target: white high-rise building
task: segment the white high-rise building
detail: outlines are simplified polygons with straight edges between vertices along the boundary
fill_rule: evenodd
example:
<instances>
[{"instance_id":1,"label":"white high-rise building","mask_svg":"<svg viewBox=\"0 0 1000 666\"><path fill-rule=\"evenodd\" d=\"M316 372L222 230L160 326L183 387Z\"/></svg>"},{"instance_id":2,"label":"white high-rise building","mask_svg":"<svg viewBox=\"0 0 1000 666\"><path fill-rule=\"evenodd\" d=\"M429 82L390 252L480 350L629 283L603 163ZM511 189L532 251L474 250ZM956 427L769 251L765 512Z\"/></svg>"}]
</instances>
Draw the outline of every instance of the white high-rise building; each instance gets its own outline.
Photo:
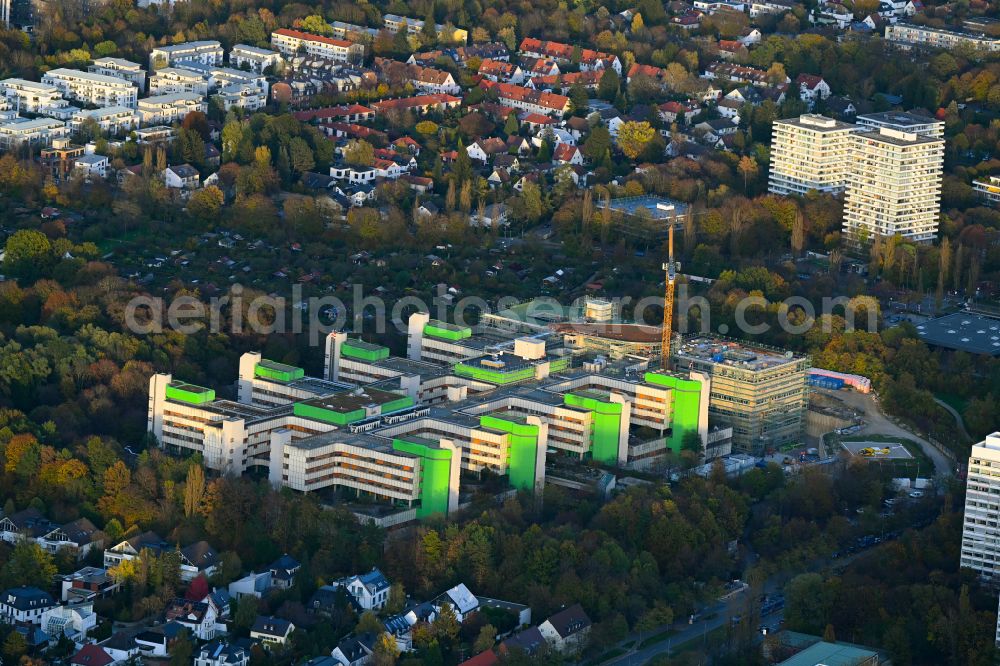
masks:
<instances>
[{"instance_id":1,"label":"white high-rise building","mask_svg":"<svg viewBox=\"0 0 1000 666\"><path fill-rule=\"evenodd\" d=\"M924 115L906 112L894 111L859 115L856 119L856 124L865 131L877 130L883 127L935 138L944 138L944 122Z\"/></svg>"},{"instance_id":2,"label":"white high-rise building","mask_svg":"<svg viewBox=\"0 0 1000 666\"><path fill-rule=\"evenodd\" d=\"M983 579L994 582L1000 581L1000 432L993 432L982 442L973 446L968 466L966 499L964 517L960 566L976 571Z\"/></svg>"},{"instance_id":3,"label":"white high-rise building","mask_svg":"<svg viewBox=\"0 0 1000 666\"><path fill-rule=\"evenodd\" d=\"M880 236L893 236L897 234L912 242L929 243L935 240L938 228L944 147L944 139L880 126L879 130L851 134L843 226L844 235L856 242Z\"/></svg>"},{"instance_id":4,"label":"white high-rise building","mask_svg":"<svg viewBox=\"0 0 1000 666\"><path fill-rule=\"evenodd\" d=\"M812 190L830 193L840 193L845 189L849 151L851 146L850 134L859 130L856 126L819 115L805 114L797 118L774 121L769 182L769 191L776 194L789 195L803 195Z\"/></svg>"}]
</instances>

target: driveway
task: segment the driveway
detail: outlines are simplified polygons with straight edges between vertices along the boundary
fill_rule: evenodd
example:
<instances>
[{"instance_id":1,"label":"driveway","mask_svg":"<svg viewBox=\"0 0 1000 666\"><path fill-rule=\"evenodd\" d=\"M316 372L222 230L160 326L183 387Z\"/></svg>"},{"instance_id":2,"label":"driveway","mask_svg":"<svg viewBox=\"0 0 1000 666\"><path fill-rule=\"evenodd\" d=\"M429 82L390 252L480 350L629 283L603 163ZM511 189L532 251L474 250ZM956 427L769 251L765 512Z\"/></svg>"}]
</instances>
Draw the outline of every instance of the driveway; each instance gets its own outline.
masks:
<instances>
[{"instance_id":1,"label":"driveway","mask_svg":"<svg viewBox=\"0 0 1000 666\"><path fill-rule=\"evenodd\" d=\"M854 410L863 414L865 425L862 429L853 435L880 435L905 438L916 442L920 445L922 452L933 462L936 476L950 476L953 472L954 463L925 439L893 422L882 412L878 403L873 394L864 394L853 391L833 391L814 387L814 391L823 393L841 401Z\"/></svg>"}]
</instances>

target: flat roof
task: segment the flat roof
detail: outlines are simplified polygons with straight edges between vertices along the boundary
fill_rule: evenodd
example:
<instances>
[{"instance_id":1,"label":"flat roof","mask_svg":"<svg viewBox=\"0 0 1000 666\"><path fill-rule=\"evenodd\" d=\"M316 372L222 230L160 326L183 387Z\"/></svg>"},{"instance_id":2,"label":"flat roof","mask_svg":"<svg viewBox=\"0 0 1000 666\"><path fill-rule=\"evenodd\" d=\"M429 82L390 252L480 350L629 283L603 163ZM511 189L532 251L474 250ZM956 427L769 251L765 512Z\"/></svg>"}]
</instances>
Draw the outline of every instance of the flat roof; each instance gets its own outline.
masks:
<instances>
[{"instance_id":1,"label":"flat roof","mask_svg":"<svg viewBox=\"0 0 1000 666\"><path fill-rule=\"evenodd\" d=\"M79 70L64 68L56 68L47 72L42 76L70 77L107 85L124 86L135 88L135 84L129 80L124 78Z\"/></svg>"},{"instance_id":2,"label":"flat roof","mask_svg":"<svg viewBox=\"0 0 1000 666\"><path fill-rule=\"evenodd\" d=\"M763 370L795 362L801 361L804 356L738 341L706 336L700 336L683 341L675 355L680 359L697 360L714 364L745 368L751 370Z\"/></svg>"},{"instance_id":3,"label":"flat roof","mask_svg":"<svg viewBox=\"0 0 1000 666\"><path fill-rule=\"evenodd\" d=\"M930 124L943 124L943 121L939 121L931 117L909 112L897 111L887 111L883 112L858 115L856 119L860 122L867 121L874 124L885 125L900 127L913 127L924 126Z\"/></svg>"},{"instance_id":4,"label":"flat roof","mask_svg":"<svg viewBox=\"0 0 1000 666\"><path fill-rule=\"evenodd\" d=\"M878 142L900 146L913 146L923 144L944 144L944 139L897 129L893 127L884 126L871 131L859 132L857 136Z\"/></svg>"},{"instance_id":5,"label":"flat roof","mask_svg":"<svg viewBox=\"0 0 1000 666\"><path fill-rule=\"evenodd\" d=\"M830 643L821 641L809 647L790 658L780 663L781 666L859 666L878 656L877 652L856 646L837 643Z\"/></svg>"},{"instance_id":6,"label":"flat roof","mask_svg":"<svg viewBox=\"0 0 1000 666\"><path fill-rule=\"evenodd\" d=\"M610 200L610 209L630 215L637 215L640 210L645 210L651 215L652 219L666 219L684 214L687 210L687 204L664 197L653 195L645 195L633 197L627 197Z\"/></svg>"},{"instance_id":7,"label":"flat roof","mask_svg":"<svg viewBox=\"0 0 1000 666\"><path fill-rule=\"evenodd\" d=\"M843 122L817 114L804 114L796 118L779 119L775 121L775 124L788 125L802 128L816 132L832 132L849 131L857 129L855 125Z\"/></svg>"},{"instance_id":8,"label":"flat roof","mask_svg":"<svg viewBox=\"0 0 1000 666\"><path fill-rule=\"evenodd\" d=\"M304 401L299 404L305 404L336 412L349 412L364 408L369 405L384 404L405 397L397 393L367 387L358 390L314 398Z\"/></svg>"},{"instance_id":9,"label":"flat roof","mask_svg":"<svg viewBox=\"0 0 1000 666\"><path fill-rule=\"evenodd\" d=\"M918 335L926 344L952 349L993 356L1000 354L1000 319L964 312L960 312L925 321L916 326Z\"/></svg>"}]
</instances>

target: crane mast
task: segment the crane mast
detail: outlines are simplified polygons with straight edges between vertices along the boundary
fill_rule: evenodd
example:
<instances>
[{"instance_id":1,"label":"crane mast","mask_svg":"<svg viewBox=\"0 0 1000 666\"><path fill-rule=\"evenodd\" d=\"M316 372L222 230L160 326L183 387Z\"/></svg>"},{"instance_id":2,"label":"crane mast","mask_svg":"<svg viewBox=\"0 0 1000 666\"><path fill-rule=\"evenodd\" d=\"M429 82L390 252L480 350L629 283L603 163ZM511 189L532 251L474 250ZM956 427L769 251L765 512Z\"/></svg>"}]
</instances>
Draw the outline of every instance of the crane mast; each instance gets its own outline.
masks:
<instances>
[{"instance_id":1,"label":"crane mast","mask_svg":"<svg viewBox=\"0 0 1000 666\"><path fill-rule=\"evenodd\" d=\"M674 259L673 237L674 227L674 221L672 217L668 223L668 261L662 265L666 275L661 344L661 369L665 371L669 369L670 363L670 355L674 301L674 294L676 278L676 265Z\"/></svg>"}]
</instances>

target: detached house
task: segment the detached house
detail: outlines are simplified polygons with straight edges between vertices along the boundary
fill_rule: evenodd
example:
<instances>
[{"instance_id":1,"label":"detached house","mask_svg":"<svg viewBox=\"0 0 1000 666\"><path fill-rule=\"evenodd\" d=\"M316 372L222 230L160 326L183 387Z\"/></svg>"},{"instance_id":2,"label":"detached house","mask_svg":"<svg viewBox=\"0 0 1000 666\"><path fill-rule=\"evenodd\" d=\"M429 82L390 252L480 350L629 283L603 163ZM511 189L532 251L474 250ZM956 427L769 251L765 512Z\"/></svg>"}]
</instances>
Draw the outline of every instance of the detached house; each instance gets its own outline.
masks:
<instances>
[{"instance_id":1,"label":"detached house","mask_svg":"<svg viewBox=\"0 0 1000 666\"><path fill-rule=\"evenodd\" d=\"M284 645L287 641L295 627L290 621L275 617L269 616L259 616L250 630L250 638L259 640L265 644L273 644Z\"/></svg>"},{"instance_id":2,"label":"detached house","mask_svg":"<svg viewBox=\"0 0 1000 666\"><path fill-rule=\"evenodd\" d=\"M212 640L219 633L225 633L225 625L218 625L215 605L203 601L196 602L185 599L175 598L166 608L164 616L168 622L176 622L190 631L193 636L203 641Z\"/></svg>"},{"instance_id":3,"label":"detached house","mask_svg":"<svg viewBox=\"0 0 1000 666\"><path fill-rule=\"evenodd\" d=\"M10 625L39 625L43 614L48 610L56 606L56 603L48 593L35 587L18 587L5 590L0 596L0 621Z\"/></svg>"},{"instance_id":4,"label":"detached house","mask_svg":"<svg viewBox=\"0 0 1000 666\"><path fill-rule=\"evenodd\" d=\"M187 164L168 166L163 173L164 183L169 188L183 190L192 190L197 189L200 183L200 177L198 171L193 167Z\"/></svg>"},{"instance_id":5,"label":"detached house","mask_svg":"<svg viewBox=\"0 0 1000 666\"><path fill-rule=\"evenodd\" d=\"M389 591L391 586L388 580L380 570L375 568L369 572L360 575L356 575L334 581L330 587L334 590L339 587L344 587L354 598L363 610L374 610L382 608L388 600Z\"/></svg>"},{"instance_id":6,"label":"detached house","mask_svg":"<svg viewBox=\"0 0 1000 666\"><path fill-rule=\"evenodd\" d=\"M45 519L39 510L34 508L30 508L4 517L0 521L0 538L7 543L16 543L20 538L36 539L58 527L55 524Z\"/></svg>"},{"instance_id":7,"label":"detached house","mask_svg":"<svg viewBox=\"0 0 1000 666\"><path fill-rule=\"evenodd\" d=\"M507 145L502 139L495 137L489 137L491 138L481 139L469 145L466 149L468 156L472 159L486 163L494 156L499 154L506 153L508 149Z\"/></svg>"},{"instance_id":8,"label":"detached house","mask_svg":"<svg viewBox=\"0 0 1000 666\"><path fill-rule=\"evenodd\" d=\"M591 621L580 605L576 604L557 613L549 618L538 627L539 631L553 650L560 653L571 654L579 652L585 645L590 632Z\"/></svg>"},{"instance_id":9,"label":"detached house","mask_svg":"<svg viewBox=\"0 0 1000 666\"><path fill-rule=\"evenodd\" d=\"M830 96L831 90L829 86L822 77L810 74L803 73L796 78L795 83L799 87L800 98L808 104L811 109L817 100L824 100Z\"/></svg>"},{"instance_id":10,"label":"detached house","mask_svg":"<svg viewBox=\"0 0 1000 666\"><path fill-rule=\"evenodd\" d=\"M195 654L193 666L248 666L250 659L250 651L245 638L232 644L221 638L217 638L201 647L200 651Z\"/></svg>"},{"instance_id":11,"label":"detached house","mask_svg":"<svg viewBox=\"0 0 1000 666\"><path fill-rule=\"evenodd\" d=\"M104 543L100 540L94 541L93 537L98 531L96 526L87 518L80 518L50 531L37 539L37 543L46 551L54 554L63 548L69 548L76 552L78 560L82 558L94 547L99 547Z\"/></svg>"},{"instance_id":12,"label":"detached house","mask_svg":"<svg viewBox=\"0 0 1000 666\"><path fill-rule=\"evenodd\" d=\"M566 164L578 166L583 164L583 155L577 146L560 143L556 147L553 153L553 162L560 164Z\"/></svg>"}]
</instances>

